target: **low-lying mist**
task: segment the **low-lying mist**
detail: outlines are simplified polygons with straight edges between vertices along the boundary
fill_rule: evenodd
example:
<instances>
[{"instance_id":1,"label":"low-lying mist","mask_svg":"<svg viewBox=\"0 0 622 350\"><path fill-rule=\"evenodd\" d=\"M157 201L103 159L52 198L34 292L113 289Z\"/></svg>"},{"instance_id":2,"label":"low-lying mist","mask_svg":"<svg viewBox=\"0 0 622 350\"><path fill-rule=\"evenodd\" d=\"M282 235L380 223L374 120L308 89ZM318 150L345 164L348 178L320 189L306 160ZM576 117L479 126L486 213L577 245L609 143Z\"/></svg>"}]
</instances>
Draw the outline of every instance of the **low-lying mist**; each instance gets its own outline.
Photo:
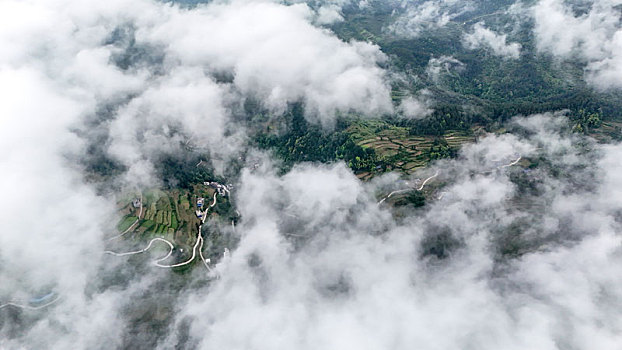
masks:
<instances>
[{"instance_id":1,"label":"low-lying mist","mask_svg":"<svg viewBox=\"0 0 622 350\"><path fill-rule=\"evenodd\" d=\"M515 117L505 126L509 133L484 135L461 149L457 158L440 160L405 179L392 172L363 183L342 161L330 164L302 163L283 174L280 160L251 146L247 103L256 100L276 125L294 102L305 105L305 120L331 130L340 114L355 113L365 119L404 110L391 101L391 80L382 66L388 59L375 44L340 40L327 29L318 26L320 13L301 2L291 5L275 1L217 1L188 8L148 0L95 2L55 0L43 2L0 2L0 142L0 201L3 217L0 238L0 349L281 349L449 349L617 349L622 341L622 284L619 277L622 200L622 144L603 145L569 131L568 118L562 113ZM149 241L136 239L109 240L116 235L117 202L123 194L172 184L160 176L157 163L167 156L191 159L203 157L217 176L227 176L230 163L252 158L235 176L231 199L241 218L237 225L208 219L203 236L228 235L216 248L222 252L207 271L202 265L180 271L153 266L167 251L164 245L134 256L105 255L105 249L142 250ZM394 199L416 194L417 206Z\"/></svg>"}]
</instances>

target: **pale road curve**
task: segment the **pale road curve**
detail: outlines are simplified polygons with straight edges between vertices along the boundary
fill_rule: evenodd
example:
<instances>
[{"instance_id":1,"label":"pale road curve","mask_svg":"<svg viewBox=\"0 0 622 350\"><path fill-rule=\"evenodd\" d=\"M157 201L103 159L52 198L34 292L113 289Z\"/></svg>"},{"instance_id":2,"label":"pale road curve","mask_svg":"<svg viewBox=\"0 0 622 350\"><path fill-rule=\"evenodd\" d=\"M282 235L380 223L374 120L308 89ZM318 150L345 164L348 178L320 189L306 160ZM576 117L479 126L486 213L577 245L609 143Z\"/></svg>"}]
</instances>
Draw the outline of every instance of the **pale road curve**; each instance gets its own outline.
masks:
<instances>
[{"instance_id":1,"label":"pale road curve","mask_svg":"<svg viewBox=\"0 0 622 350\"><path fill-rule=\"evenodd\" d=\"M217 192L214 193L213 202L208 209L213 207L216 203L216 200ZM205 215L204 218L202 220L203 224L205 221ZM207 208L205 212L206 214L207 212Z\"/></svg>"},{"instance_id":2,"label":"pale road curve","mask_svg":"<svg viewBox=\"0 0 622 350\"><path fill-rule=\"evenodd\" d=\"M34 306L20 304L13 302L11 302L0 305L0 309L10 306L12 306L18 308L30 310L36 310L41 309L53 304L58 301L61 297L57 296L55 299L45 304L39 306L33 307Z\"/></svg>"},{"instance_id":3,"label":"pale road curve","mask_svg":"<svg viewBox=\"0 0 622 350\"><path fill-rule=\"evenodd\" d=\"M217 193L215 191L213 198L213 202L209 207L204 210L202 221L201 219L201 224L198 229L197 238L195 245L193 246L193 250L191 258L186 261L177 264L169 265L165 265L155 264L160 267L171 268L183 266L188 264L192 262L196 256L196 251L200 244L201 249L203 244L203 239L201 235L202 226L205 222L207 215L208 210L215 206L216 204ZM201 257L202 261L211 272L211 270L205 260L202 255L199 247L199 254Z\"/></svg>"},{"instance_id":4,"label":"pale road curve","mask_svg":"<svg viewBox=\"0 0 622 350\"><path fill-rule=\"evenodd\" d=\"M209 259L205 259L202 253L202 250L204 241L202 237L201 238L201 244L199 248L199 252L200 258L204 265L208 270L211 274L212 270L209 265L210 260Z\"/></svg>"},{"instance_id":5,"label":"pale road curve","mask_svg":"<svg viewBox=\"0 0 622 350\"><path fill-rule=\"evenodd\" d=\"M165 257L155 260L153 265L164 268L173 268L187 265L191 263L195 258L197 254L197 249L198 247L200 257L203 263L210 272L212 271L208 264L207 260L203 257L202 253L203 239L201 235L202 224L204 224L207 217L207 212L217 204L217 193L214 193L212 205L205 209L201 223L198 228L197 239L192 251L192 256L186 261L177 264L165 265L161 264L160 262L168 258L173 253L174 245L170 242L162 238L153 238L146 247L140 250L136 251L122 253L118 253L110 251L106 251L103 253L118 256L125 256L143 253L149 250L154 242L157 241L165 242L170 248L168 253ZM142 199L141 201L141 208L142 206Z\"/></svg>"},{"instance_id":6,"label":"pale road curve","mask_svg":"<svg viewBox=\"0 0 622 350\"><path fill-rule=\"evenodd\" d=\"M421 191L424 187L428 181L438 176L439 175L439 171L437 170L434 175L430 177L425 180L424 181L421 186L417 189L417 191Z\"/></svg>"},{"instance_id":7,"label":"pale road curve","mask_svg":"<svg viewBox=\"0 0 622 350\"><path fill-rule=\"evenodd\" d=\"M510 167L517 164L522 158L522 156L519 156L516 160L508 164L504 165L498 167L499 169L507 167Z\"/></svg>"},{"instance_id":8,"label":"pale road curve","mask_svg":"<svg viewBox=\"0 0 622 350\"><path fill-rule=\"evenodd\" d=\"M159 263L169 258L172 254L174 246L170 241L159 237L151 240L146 247L140 250L136 251L122 253L118 253L110 251L104 251L104 254L107 254L115 256L125 256L143 253L149 250L155 242L161 242L166 243L169 247L169 252L164 256L155 260L153 265L164 268L171 268L186 265L193 261L196 255L197 246L199 246L199 255L204 265L208 270L209 272L213 272L208 263L209 261L203 257L202 251L203 243L203 239L201 236L201 229L202 225L199 225L197 240L193 248L193 254L191 258L184 262L172 265L163 265ZM37 306L33 306L22 304L15 302L10 302L0 305L0 309L11 306L22 309L31 310L37 310L45 308L57 302L62 297L58 296L55 299L45 304ZM128 232L139 222L143 209L143 201L142 194L141 192L140 209L138 219L126 230L122 233L108 240L119 238ZM213 203L205 210L202 221L204 223L207 215L207 211L216 204L216 192L213 198Z\"/></svg>"},{"instance_id":9,"label":"pale road curve","mask_svg":"<svg viewBox=\"0 0 622 350\"><path fill-rule=\"evenodd\" d=\"M377 203L378 205L382 204L385 200L391 197L395 194L411 191L414 189L412 188L407 188L409 189L397 190L392 192ZM432 176L424 180L424 181L418 189L415 190L420 191L421 191L427 183L430 180L438 176L439 175L439 171L437 170L435 174Z\"/></svg>"},{"instance_id":10,"label":"pale road curve","mask_svg":"<svg viewBox=\"0 0 622 350\"><path fill-rule=\"evenodd\" d=\"M177 267L184 266L192 262L196 256L197 247L201 244L202 246L202 238L200 235L202 225L199 225L197 240L194 246L193 245L192 255L188 260L180 263L169 265L163 265L156 263L156 266L166 268L172 268Z\"/></svg>"},{"instance_id":11,"label":"pale road curve","mask_svg":"<svg viewBox=\"0 0 622 350\"><path fill-rule=\"evenodd\" d=\"M159 266L159 262L164 260L168 258L171 255L174 248L173 244L167 240L162 238L153 238L146 247L140 250L136 251L122 253L118 253L110 251L104 251L105 254L107 254L115 256L125 256L137 254L146 252L150 249L154 242L158 242L157 241L166 243L169 247L170 248L168 254L165 256L154 261L155 265Z\"/></svg>"},{"instance_id":12,"label":"pale road curve","mask_svg":"<svg viewBox=\"0 0 622 350\"><path fill-rule=\"evenodd\" d=\"M392 192L388 195L378 202L378 205L382 204L385 200L392 197L393 195L413 190L412 188L408 188L408 189L397 190ZM500 169L513 166L519 163L522 158L523 157L519 155L517 159L507 164L500 166L497 167L497 169ZM439 171L437 170L435 174L424 181L419 188L415 189L418 191L421 191L427 183L430 180L438 176L439 175ZM441 196L439 199L443 198Z\"/></svg>"}]
</instances>

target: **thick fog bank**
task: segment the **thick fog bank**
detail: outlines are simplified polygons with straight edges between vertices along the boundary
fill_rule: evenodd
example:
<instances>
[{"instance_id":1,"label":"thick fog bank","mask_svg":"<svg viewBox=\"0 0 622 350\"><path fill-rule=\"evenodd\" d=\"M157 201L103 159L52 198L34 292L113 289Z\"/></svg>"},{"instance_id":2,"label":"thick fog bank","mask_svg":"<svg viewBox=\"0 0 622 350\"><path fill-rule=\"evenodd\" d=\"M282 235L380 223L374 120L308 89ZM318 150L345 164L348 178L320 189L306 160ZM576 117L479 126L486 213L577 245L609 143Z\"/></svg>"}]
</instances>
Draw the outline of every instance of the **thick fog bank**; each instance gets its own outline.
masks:
<instances>
[{"instance_id":1,"label":"thick fog bank","mask_svg":"<svg viewBox=\"0 0 622 350\"><path fill-rule=\"evenodd\" d=\"M376 202L375 190L383 181L362 185L343 165L327 166L302 165L280 178L269 171L245 172L237 197L245 223L238 227L242 238L238 248L218 266L222 277L208 291L187 290L181 298L175 325L161 348L184 344L203 348L224 347L240 349L302 348L421 349L525 349L579 349L584 348L615 349L620 340L619 303L622 287L618 277L621 257L619 238L620 227L619 168L615 161L622 151L619 145L602 147L559 133L566 125L563 117L544 115L515 120L512 127L517 135L490 136L464 148L459 159L437 163L431 171L439 171L435 186L446 182L441 200L431 200L426 208L398 221ZM510 165L519 156L537 167Z\"/></svg>"},{"instance_id":2,"label":"thick fog bank","mask_svg":"<svg viewBox=\"0 0 622 350\"><path fill-rule=\"evenodd\" d=\"M115 233L117 189L128 191L158 187L163 181L155 170L159 157L195 152L209 155L213 169L221 175L229 162L249 150L245 106L254 101L278 122L291 103L304 104L307 121L331 128L339 114L353 112L365 118L395 113L388 75L382 67L387 59L378 46L363 42L343 42L318 24L338 21L343 0L325 4L324 13L301 3L292 5L271 1L219 1L188 8L147 0L94 2L54 0L37 2L0 1L0 166L2 229L0 233L0 349L214 348L241 349L308 348L421 349L615 349L621 342L620 222L622 215L621 145L599 145L568 132L565 117L559 113L517 118L507 126L512 134L489 135L462 149L458 159L439 161L408 180L427 194L423 208L377 203L390 192L403 189L404 181L391 173L364 184L343 164L300 164L280 175L278 161L256 151L257 167L243 169L232 195L243 220L232 231L240 242L207 273L202 267L181 273L153 266L163 248L130 258L103 255ZM615 71L617 20L607 14L616 4L604 0L580 17L555 1L539 1L533 9L536 30L543 28L539 14L550 6L560 17L574 18L564 46L551 46L551 53L562 58L592 46L600 49L583 55L589 67L586 77L613 88ZM404 22L405 29L438 28L468 9L455 1L405 2L403 13L422 11L420 19ZM465 41L474 45L487 45L512 60L522 49L478 24ZM413 98L399 109L414 118L428 113L428 105ZM93 176L92 166L111 167L108 190ZM586 26L600 34L589 42L573 30ZM143 242L124 241L117 248L143 249ZM540 37L542 44L557 37ZM597 23L610 23L603 32Z\"/></svg>"}]
</instances>

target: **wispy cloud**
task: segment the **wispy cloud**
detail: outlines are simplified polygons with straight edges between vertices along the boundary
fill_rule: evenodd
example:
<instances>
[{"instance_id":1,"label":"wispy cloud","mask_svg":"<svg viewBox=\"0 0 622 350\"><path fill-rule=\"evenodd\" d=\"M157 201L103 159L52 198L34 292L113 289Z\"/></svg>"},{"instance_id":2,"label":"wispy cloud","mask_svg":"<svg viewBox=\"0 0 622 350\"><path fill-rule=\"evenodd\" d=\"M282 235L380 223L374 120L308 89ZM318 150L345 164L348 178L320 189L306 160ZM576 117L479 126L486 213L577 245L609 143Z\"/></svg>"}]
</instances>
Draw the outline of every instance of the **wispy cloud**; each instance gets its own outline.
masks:
<instances>
[{"instance_id":1,"label":"wispy cloud","mask_svg":"<svg viewBox=\"0 0 622 350\"><path fill-rule=\"evenodd\" d=\"M396 35L403 37L416 37L420 35L422 31L432 29L444 27L454 18L472 9L471 1L442 0L432 0L423 2L402 2L403 11L397 15L393 23L387 26L387 30Z\"/></svg>"},{"instance_id":2,"label":"wispy cloud","mask_svg":"<svg viewBox=\"0 0 622 350\"><path fill-rule=\"evenodd\" d=\"M507 43L507 34L499 34L485 27L483 22L478 22L473 27L473 31L464 35L463 40L465 46L470 49L474 49L485 48L491 50L493 54L506 58L517 59L520 55L521 45L518 43Z\"/></svg>"},{"instance_id":3,"label":"wispy cloud","mask_svg":"<svg viewBox=\"0 0 622 350\"><path fill-rule=\"evenodd\" d=\"M152 166L161 154L180 153L188 142L217 159L234 158L245 143L245 129L237 115L246 99L262 100L262 107L278 115L292 102L304 103L310 121L330 125L338 112L356 111L372 116L393 111L384 71L376 64L386 59L377 47L366 43L343 43L326 30L313 26L313 12L305 5L287 6L279 3L244 1L220 2L187 9L151 1L113 1L104 3L59 0L42 3L7 1L0 3L0 90L6 100L0 103L0 144L7 151L0 155L2 199L0 203L6 218L0 240L0 306L12 301L19 305L46 294L61 296L51 307L31 312L11 305L0 308L0 348L112 348L153 346L158 339L141 333L145 324L156 325L160 316L149 317L152 304L171 302L171 294L148 296L152 287L176 279L165 271L140 272L141 266L133 267L103 257L104 238L113 235L116 209L114 193L86 181L81 160L92 152L109 157L125 167L117 181L126 186L157 186L160 181ZM125 336L127 331L139 334L135 337Z\"/></svg>"},{"instance_id":4,"label":"wispy cloud","mask_svg":"<svg viewBox=\"0 0 622 350\"><path fill-rule=\"evenodd\" d=\"M619 1L607 0L601 0L572 3L555 0L540 0L532 9L535 22L534 32L537 40L538 49L543 52L547 52L561 58L573 58L586 62L586 80L594 86L604 89L611 88L619 88L622 74L622 25L620 21ZM573 6L584 4L583 8Z\"/></svg>"},{"instance_id":5,"label":"wispy cloud","mask_svg":"<svg viewBox=\"0 0 622 350\"><path fill-rule=\"evenodd\" d=\"M58 0L42 3L0 2L0 147L3 228L0 239L0 303L32 300L52 292L61 298L47 309L29 311L10 306L0 309L0 348L216 348L239 349L288 348L435 349L458 348L496 349L617 348L620 341L622 287L619 277L620 187L620 145L602 146L567 132L566 118L551 114L519 118L508 125L514 134L490 135L463 149L458 158L439 162L408 180L412 184L438 170L438 176L426 184L427 206L393 211L377 200L389 188L403 186L394 173L368 183L361 183L344 164L301 164L282 176L265 154L263 165L242 171L234 198L243 220L234 228L240 243L214 267L221 279L209 280L202 270L183 274L148 268L140 258L130 262L103 257L104 239L112 234L115 218L115 194L97 190L86 180L80 162L94 142L105 153L127 167L119 180L128 185L158 184L151 168L158 155L180 151L187 141L215 156L234 157L245 145L245 125L236 118L245 100L255 98L276 115L294 101L306 104L308 120L330 125L338 113L353 110L370 116L393 111L384 72L377 64L386 59L376 45L340 41L328 31L312 25L317 16L306 6L259 1L217 2L189 9L148 1L71 2ZM430 62L430 79L462 64L445 55Z\"/></svg>"},{"instance_id":6,"label":"wispy cloud","mask_svg":"<svg viewBox=\"0 0 622 350\"><path fill-rule=\"evenodd\" d=\"M604 349L616 348L619 309L614 307L620 291L615 264L618 259L616 238L621 224L616 218L617 199L603 194L618 187L612 160L619 153L620 145L597 150L603 157L586 156L583 141L561 132L566 126L562 116L538 115L512 124L517 135L488 136L472 146L465 147L459 159L438 163L434 168L440 172L436 185L445 183L443 199L429 202L428 209L398 220L374 200L374 184L363 185L341 165L320 167L300 166L282 178L269 173L244 173L238 197L244 217L240 244L229 260L221 263L222 280L210 287L209 294L188 289L178 320L162 349L185 343L178 335L190 319L189 338L201 348L219 347L263 349L278 347L315 348L319 347L337 348L355 346L362 349L409 348L415 344L424 348L531 348L554 349L559 345L582 348L595 341ZM541 164L533 170L502 165L514 163L517 156Z\"/></svg>"}]
</instances>

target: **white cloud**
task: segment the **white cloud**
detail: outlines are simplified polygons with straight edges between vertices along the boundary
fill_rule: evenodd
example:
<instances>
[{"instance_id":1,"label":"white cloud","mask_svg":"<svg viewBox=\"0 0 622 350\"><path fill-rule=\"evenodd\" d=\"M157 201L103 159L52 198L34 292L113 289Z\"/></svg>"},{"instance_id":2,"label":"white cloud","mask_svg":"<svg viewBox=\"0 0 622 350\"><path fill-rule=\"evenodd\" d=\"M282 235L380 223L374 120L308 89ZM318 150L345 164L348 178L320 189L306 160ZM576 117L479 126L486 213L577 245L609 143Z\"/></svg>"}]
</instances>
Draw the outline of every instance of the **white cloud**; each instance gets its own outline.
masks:
<instances>
[{"instance_id":1,"label":"white cloud","mask_svg":"<svg viewBox=\"0 0 622 350\"><path fill-rule=\"evenodd\" d=\"M67 1L59 1L39 6L3 2L4 17L15 17L24 12L41 17L38 22L24 23L5 18L0 41L7 50L5 65L36 65L50 74L57 81L96 102L130 95L136 97L113 118L111 152L129 166L139 164L141 158L149 157L154 147L166 151L174 149L182 138L191 136L193 142L224 159L238 148L241 136L223 137L233 131L227 129L227 109L244 97L254 97L277 114L283 112L289 103L301 101L305 104L308 118L330 126L336 113L353 110L368 115L377 116L392 111L389 89L382 69L376 65L386 59L377 46L359 42L344 43L326 31L312 25L313 13L305 4L289 6L269 2L237 1L204 5L189 11L141 0L133 3L111 2L106 7L89 5L65 6ZM130 50L141 51L143 56L135 54L133 65L125 71L111 63ZM229 74L233 79L229 84L217 83L211 74ZM117 28L121 28L121 38L110 39ZM159 57L160 63L148 61L152 57Z\"/></svg>"},{"instance_id":2,"label":"white cloud","mask_svg":"<svg viewBox=\"0 0 622 350\"><path fill-rule=\"evenodd\" d=\"M440 83L441 75L452 73L452 71L459 72L464 69L465 64L451 56L441 56L437 58L434 57L430 59L426 68L426 73L429 79L436 84Z\"/></svg>"},{"instance_id":3,"label":"white cloud","mask_svg":"<svg viewBox=\"0 0 622 350\"><path fill-rule=\"evenodd\" d=\"M1 204L4 220L0 243L0 306L11 300L27 304L29 299L52 291L61 298L54 305L38 311L21 310L12 306L0 307L0 348L132 348L139 339L146 348L158 341L138 332L145 324L135 324L151 301L142 297L156 284L171 277L149 269L147 274L113 259L103 259L104 239L112 235L117 218L114 194L85 181L81 161L94 146L127 166L124 184L155 185L159 180L153 171L153 162L160 154L179 152L187 140L202 151L222 160L237 155L244 143L244 127L235 121L244 98L255 97L275 112L283 111L288 103L305 102L309 119L330 125L336 112L354 110L371 116L393 110L383 70L376 65L386 58L375 45L341 42L328 31L311 25L312 13L305 5L288 6L276 3L240 1L222 2L185 9L153 1L55 1L40 2L0 1L0 119L0 145L5 151L0 156L3 171L0 175Z\"/></svg>"},{"instance_id":4,"label":"white cloud","mask_svg":"<svg viewBox=\"0 0 622 350\"><path fill-rule=\"evenodd\" d=\"M188 289L186 305L180 311L175 331L159 346L163 349L185 344L178 332L189 323L189 342L201 349L224 347L231 349L314 348L409 349L416 345L423 349L469 348L486 349L556 349L560 346L582 348L595 344L601 349L615 349L620 340L621 312L617 305L622 292L618 265L620 258L617 234L621 228L615 218L619 202L601 194L619 185L612 174L607 182L596 181L596 189L577 184L588 161L597 173L611 174L619 167L612 165L622 146L610 146L602 160L592 163L594 154L582 157L576 140L561 133L564 117L543 114L516 123L528 137L493 135L463 149L460 158L435 165L442 172L438 181L447 183L448 199L429 203L428 211L395 220L370 197L374 185L363 186L343 165L317 167L301 165L282 178L269 173L244 173L238 195L245 222L240 226L241 242L229 261L220 265L222 278L205 293ZM499 164L515 161L517 152L524 157L545 158L554 163L526 173L519 168L499 168ZM510 173L545 191L532 197L510 178ZM512 247L523 250L520 258L503 257L498 249ZM514 241L502 243L511 230Z\"/></svg>"},{"instance_id":5,"label":"white cloud","mask_svg":"<svg viewBox=\"0 0 622 350\"><path fill-rule=\"evenodd\" d=\"M520 55L521 45L518 43L507 43L507 35L503 34L498 34L487 28L485 28L483 23L479 22L473 26L473 32L465 34L463 38L464 45L469 49L488 48L496 55L506 58L518 59Z\"/></svg>"},{"instance_id":6,"label":"white cloud","mask_svg":"<svg viewBox=\"0 0 622 350\"><path fill-rule=\"evenodd\" d=\"M285 348L436 349L459 348L495 349L618 348L622 323L619 240L620 182L618 161L622 145L598 146L562 134L564 119L548 115L517 121L513 127L525 129L516 135L489 136L463 149L459 158L434 164L448 196L416 212L404 210L399 218L376 202L377 183L363 184L342 164L324 165L303 164L282 177L268 164L252 172L244 171L234 196L244 220L235 228L241 242L217 268L222 278L207 283L202 275L176 275L101 257L105 239L113 229L115 200L86 183L80 165L71 162L84 156L92 133L108 134L104 148L130 167L128 175L146 181L154 154L175 151L187 138L215 155L235 154L245 134L232 117L245 95L264 99L268 108L281 111L288 102L303 100L311 110L309 116L329 124L334 113L351 109L374 114L391 108L383 72L375 64L384 58L375 45L341 42L325 30L310 25L314 15L306 7L238 1L200 6L190 11L151 1L113 2L0 2L0 123L1 205L4 226L0 239L0 301L21 300L52 290L62 297L55 306L32 313L11 308L0 309L0 348L174 348L177 342L188 347L240 349ZM432 80L463 65L449 56L431 59L429 72ZM513 161L516 153L541 161L540 167L527 174L519 168L500 169L498 165ZM510 246L520 250L522 258L510 258L498 251L511 230L518 230ZM135 38L109 39L117 28L131 28ZM126 69L113 64L123 54L136 55ZM113 105L98 119L98 109ZM581 146L598 150L586 155ZM381 181L394 182L394 173ZM176 285L187 286L179 294Z\"/></svg>"},{"instance_id":7,"label":"white cloud","mask_svg":"<svg viewBox=\"0 0 622 350\"><path fill-rule=\"evenodd\" d=\"M155 78L141 94L119 109L116 117L110 124L111 145L109 149L109 153L129 166L127 180L133 182L132 179L142 179L143 183L153 183L152 170L144 165L150 155L161 153L176 153L188 138L193 143L211 152L213 157L219 159L227 159L241 149L244 138L241 128L227 136L229 118L227 110L224 105L228 90L207 77L201 69L194 67L192 68L177 68L160 78Z\"/></svg>"},{"instance_id":8,"label":"white cloud","mask_svg":"<svg viewBox=\"0 0 622 350\"><path fill-rule=\"evenodd\" d=\"M68 130L73 122L91 107L70 91L66 91L41 73L29 68L9 69L0 67L0 91L6 99L0 105L0 113L4 116L0 130L0 146L7 151L0 154L0 163L5 170L0 175L1 207L4 214L3 233L0 237L1 284L0 289L0 305L10 301L26 304L31 298L52 292L63 298L41 317L39 312L25 311L26 315L8 317L17 311L6 306L2 310L0 347L13 348L42 347L57 349L72 347L92 348L102 341L114 346L125 322L117 319L117 303L112 301L110 295L99 294L85 295L101 266L102 234L113 227L110 223L114 205L109 199L97 195L90 186L85 184L78 166L71 165L68 156L84 153L84 143ZM22 340L29 334L38 335L30 340Z\"/></svg>"},{"instance_id":9,"label":"white cloud","mask_svg":"<svg viewBox=\"0 0 622 350\"><path fill-rule=\"evenodd\" d=\"M582 14L575 14L571 6L560 0L540 0L532 9L535 22L534 30L537 41L537 46L540 51L550 53L561 58L575 58L586 62L586 81L600 88L619 88L622 75L622 26L618 7L622 2L615 0L603 0L587 1L587 11Z\"/></svg>"},{"instance_id":10,"label":"white cloud","mask_svg":"<svg viewBox=\"0 0 622 350\"><path fill-rule=\"evenodd\" d=\"M330 24L343 21L344 19L341 13L341 7L333 4L334 5L323 5L317 10L317 14L316 23L323 25Z\"/></svg>"},{"instance_id":11,"label":"white cloud","mask_svg":"<svg viewBox=\"0 0 622 350\"><path fill-rule=\"evenodd\" d=\"M444 27L454 18L463 13L470 11L473 6L470 1L444 0L432 0L423 2L403 2L402 6L405 10L397 16L394 22L387 27L387 30L399 36L410 38L419 36L422 31L428 29Z\"/></svg>"},{"instance_id":12,"label":"white cloud","mask_svg":"<svg viewBox=\"0 0 622 350\"><path fill-rule=\"evenodd\" d=\"M309 21L314 16L306 5L285 6L262 2L236 2L230 4L216 4L201 8L192 13L174 13L160 26L146 35L148 39L166 45L168 54L179 59L186 65L206 64L211 70L235 72L233 85L243 93L256 97L277 112L282 112L289 102L304 100L310 117L329 125L336 111L354 110L366 114L378 115L392 111L388 88L384 80L384 73L376 64L386 59L377 46L360 42L344 43L324 30L314 27Z\"/></svg>"},{"instance_id":13,"label":"white cloud","mask_svg":"<svg viewBox=\"0 0 622 350\"><path fill-rule=\"evenodd\" d=\"M403 99L400 103L399 108L401 115L409 119L420 119L426 117L434 111L431 108L432 103L430 99L430 93L428 90L424 90L417 96L409 96Z\"/></svg>"},{"instance_id":14,"label":"white cloud","mask_svg":"<svg viewBox=\"0 0 622 350\"><path fill-rule=\"evenodd\" d=\"M96 103L132 96L129 102L110 117L110 153L129 168L127 179L144 183L153 183L148 174L153 172L148 160L156 153L177 151L185 138L190 138L194 145L211 153L215 159L229 159L239 150L244 138L243 126L230 123L229 113L245 98L252 97L277 114L283 112L291 102L304 102L308 119L331 127L336 113L354 111L375 117L393 111L384 71L376 65L386 59L377 46L360 42L343 43L326 30L312 26L313 13L304 3L288 6L272 2L254 1L235 1L202 5L190 10L144 1L129 4L119 1L104 6L65 6L71 2L61 0L38 6L5 2L2 13L9 18L27 12L40 17L38 22L22 23L6 18L0 40L7 49L5 65L35 65L44 70L56 81ZM216 82L212 75L231 76L231 82ZM125 69L114 65L117 60L127 60Z\"/></svg>"}]
</instances>

